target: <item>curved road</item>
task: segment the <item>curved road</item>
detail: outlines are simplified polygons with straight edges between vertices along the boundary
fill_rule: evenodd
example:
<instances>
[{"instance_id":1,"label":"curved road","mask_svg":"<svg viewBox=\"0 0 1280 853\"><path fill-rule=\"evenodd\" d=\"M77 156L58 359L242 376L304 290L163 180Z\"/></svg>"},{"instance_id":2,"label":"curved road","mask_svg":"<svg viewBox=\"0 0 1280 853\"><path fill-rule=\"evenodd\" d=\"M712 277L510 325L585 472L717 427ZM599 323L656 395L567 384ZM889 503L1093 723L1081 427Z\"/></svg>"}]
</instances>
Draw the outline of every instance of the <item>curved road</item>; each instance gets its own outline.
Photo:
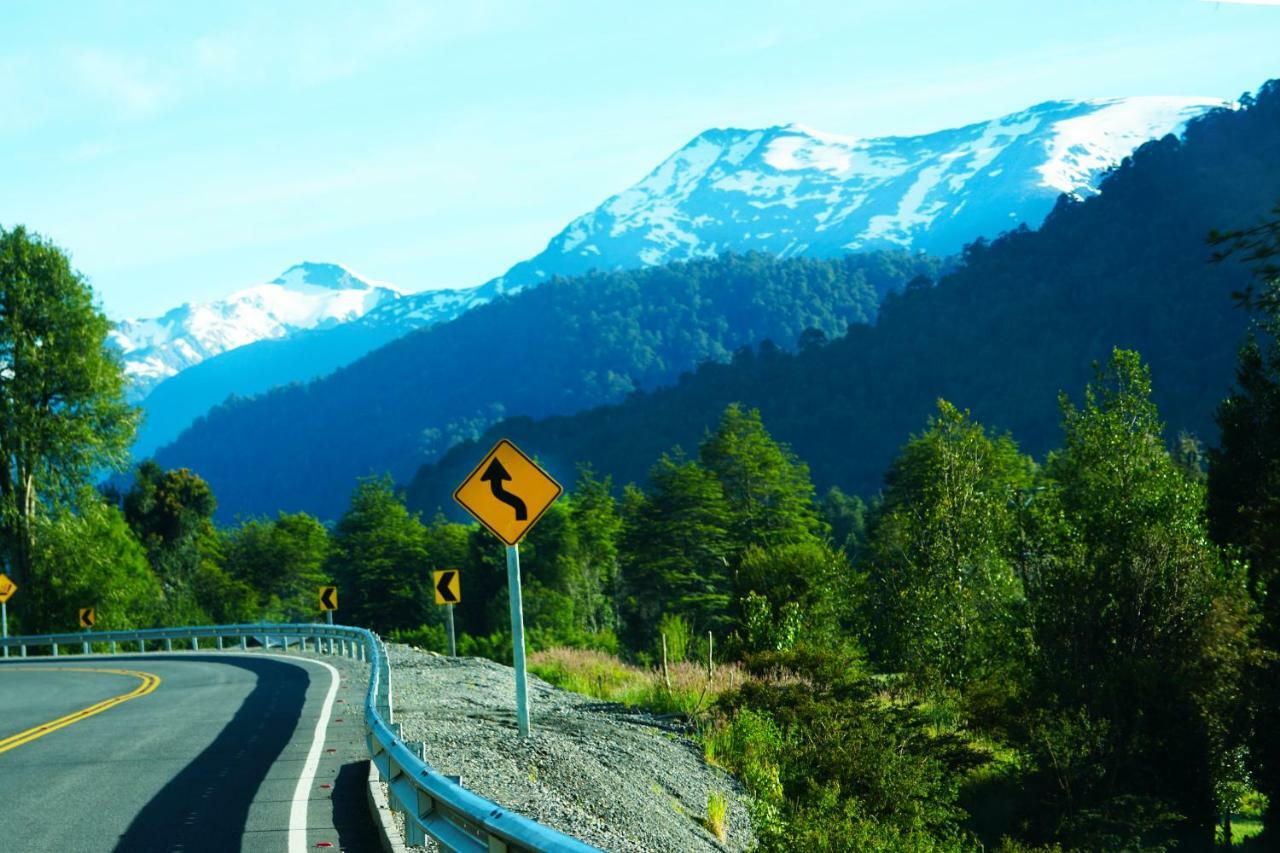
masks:
<instances>
[{"instance_id":1,"label":"curved road","mask_svg":"<svg viewBox=\"0 0 1280 853\"><path fill-rule=\"evenodd\" d=\"M320 849L360 851L380 849L365 801L362 731L358 717L361 686L339 681L337 669L305 657L226 653L189 653L0 660L0 850L9 853L77 853L81 851L268 851L290 853Z\"/></svg>"}]
</instances>

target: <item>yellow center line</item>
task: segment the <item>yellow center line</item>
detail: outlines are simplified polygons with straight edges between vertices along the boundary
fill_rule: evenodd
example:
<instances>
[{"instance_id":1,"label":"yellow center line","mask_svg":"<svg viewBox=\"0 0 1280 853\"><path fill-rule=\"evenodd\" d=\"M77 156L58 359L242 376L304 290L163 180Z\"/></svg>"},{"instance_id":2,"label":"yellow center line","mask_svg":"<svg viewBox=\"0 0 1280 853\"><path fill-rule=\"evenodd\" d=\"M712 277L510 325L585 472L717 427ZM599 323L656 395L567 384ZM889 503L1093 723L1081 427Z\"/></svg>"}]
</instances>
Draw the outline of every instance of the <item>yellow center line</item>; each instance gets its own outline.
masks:
<instances>
[{"instance_id":1,"label":"yellow center line","mask_svg":"<svg viewBox=\"0 0 1280 853\"><path fill-rule=\"evenodd\" d=\"M24 671L97 673L130 676L140 679L141 684L132 691L112 697L46 723L34 727L0 740L0 754L10 750L135 698L146 695L156 690L161 680L156 674L130 670L65 667L2 667L0 672Z\"/></svg>"}]
</instances>

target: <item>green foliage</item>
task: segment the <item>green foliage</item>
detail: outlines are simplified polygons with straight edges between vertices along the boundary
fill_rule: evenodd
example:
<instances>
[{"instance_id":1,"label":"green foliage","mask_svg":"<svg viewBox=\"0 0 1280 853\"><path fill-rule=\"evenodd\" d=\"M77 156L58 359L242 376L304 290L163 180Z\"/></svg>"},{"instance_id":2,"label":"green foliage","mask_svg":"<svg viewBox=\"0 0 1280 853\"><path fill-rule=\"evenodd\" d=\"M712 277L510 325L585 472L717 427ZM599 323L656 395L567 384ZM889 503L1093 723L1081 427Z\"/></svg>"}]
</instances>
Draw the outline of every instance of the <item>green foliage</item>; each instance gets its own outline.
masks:
<instances>
[{"instance_id":1,"label":"green foliage","mask_svg":"<svg viewBox=\"0 0 1280 853\"><path fill-rule=\"evenodd\" d=\"M739 552L750 546L775 547L813 540L825 532L814 505L814 491L807 466L798 460L788 447L775 441L765 429L758 410L745 411L737 404L730 404L722 414L716 430L708 435L700 447L699 462L718 481L730 515L727 533L735 551Z\"/></svg>"},{"instance_id":2,"label":"green foliage","mask_svg":"<svg viewBox=\"0 0 1280 853\"><path fill-rule=\"evenodd\" d=\"M0 475L0 550L14 579L22 586L31 575L36 547L35 530L42 516L76 504L81 492L101 469L123 469L138 415L124 400L125 378L115 351L106 343L111 324L94 303L93 293L83 277L72 269L66 254L50 242L19 226L11 230L0 229L0 365L0 446L4 463Z\"/></svg>"},{"instance_id":3,"label":"green foliage","mask_svg":"<svg viewBox=\"0 0 1280 853\"><path fill-rule=\"evenodd\" d=\"M694 633L740 634L745 619L754 619L757 627L774 617L755 606L748 612L735 605L757 589L780 614L784 606L790 608L782 624L796 625L808 609L813 611L819 631L830 629L836 621L830 599L837 591L831 577L838 561L822 544L828 532L818 516L808 470L787 447L774 441L765 429L758 412L730 405L722 414L717 428L704 438L697 462L685 460L680 452L664 456L650 472L647 492L630 491L624 500L626 510L620 550L622 557L622 597L620 603L627 643L641 649L658 641L660 618L680 617Z\"/></svg>"},{"instance_id":4,"label":"green foliage","mask_svg":"<svg viewBox=\"0 0 1280 853\"><path fill-rule=\"evenodd\" d=\"M567 280L558 278L470 310L455 320L407 334L326 378L216 407L156 456L163 465L193 467L218 484L224 516L268 514L283 506L305 509L324 518L336 517L353 480L372 469L407 480L422 461L436 458L456 442L473 438L509 413L535 417L576 412L670 384L703 362L728 362L739 348L769 339L790 349L809 328L836 338L850 326L873 322L882 294L900 289L916 275L937 276L941 261L900 251L853 254L835 259L776 258L763 254L729 255L658 267L593 273ZM453 513L452 484L427 498L409 486L409 504L429 518L439 506ZM555 456L565 467L551 470L563 483L573 478L572 460L587 456Z\"/></svg>"},{"instance_id":5,"label":"green foliage","mask_svg":"<svg viewBox=\"0 0 1280 853\"><path fill-rule=\"evenodd\" d=\"M831 538L833 545L851 555L855 554L864 542L866 534L867 504L857 495L846 495L838 486L831 486L822 497L818 507L823 521L831 530Z\"/></svg>"},{"instance_id":6,"label":"green foliage","mask_svg":"<svg viewBox=\"0 0 1280 853\"><path fill-rule=\"evenodd\" d=\"M317 589L331 579L325 571L330 550L329 533L319 521L304 513L282 514L272 521L252 520L222 533L223 566L231 577L244 582L256 592L255 608L266 621L309 621L317 615Z\"/></svg>"},{"instance_id":7,"label":"green foliage","mask_svg":"<svg viewBox=\"0 0 1280 853\"><path fill-rule=\"evenodd\" d=\"M1216 413L1221 433L1221 445L1210 452L1208 503L1210 530L1215 540L1234 549L1247 562L1248 586L1261 616L1257 633L1259 649L1249 673L1253 721L1249 757L1258 787L1268 795L1272 804L1280 804L1280 347L1276 342L1280 329L1280 275L1274 261L1280 250L1280 218L1255 228L1226 235L1246 261L1254 263L1256 285L1240 295L1254 311L1258 327L1239 351L1235 387ZM1267 835L1280 837L1280 806L1273 805L1266 816Z\"/></svg>"},{"instance_id":8,"label":"green foliage","mask_svg":"<svg viewBox=\"0 0 1280 853\"><path fill-rule=\"evenodd\" d=\"M30 583L23 587L17 608L11 604L11 618L16 616L21 633L70 632L78 627L77 610L82 607L94 607L97 627L104 630L150 627L166 617L164 595L150 567L145 550L133 536L120 512L91 490L83 490L75 507L64 506L36 519L36 549Z\"/></svg>"},{"instance_id":9,"label":"green foliage","mask_svg":"<svg viewBox=\"0 0 1280 853\"><path fill-rule=\"evenodd\" d=\"M137 467L133 485L123 498L124 518L147 551L149 561L165 593L167 604L166 618L173 624L200 624L209 622L215 613L245 619L255 615L252 590L228 577L221 567L222 556L212 520L217 503L207 482L187 469L165 471L149 459Z\"/></svg>"},{"instance_id":10,"label":"green foliage","mask_svg":"<svg viewBox=\"0 0 1280 853\"><path fill-rule=\"evenodd\" d=\"M691 634L689 624L679 614L663 614L658 625L658 632L661 638L665 639L665 644L667 659L671 662L687 660L690 646Z\"/></svg>"},{"instance_id":11,"label":"green foliage","mask_svg":"<svg viewBox=\"0 0 1280 853\"><path fill-rule=\"evenodd\" d=\"M1203 487L1174 462L1161 439L1162 426L1151 398L1150 374L1134 353L1117 350L1086 391L1083 409L1062 400L1066 447L1049 458L1043 485L1025 511L1026 534L1020 557L1036 647L1036 700L1047 716L1031 738L1032 747L1044 742L1040 764L1048 814L1055 820L1054 836L1084 844L1111 843L1122 830L1159 839L1161 827L1180 815L1180 832L1205 843L1213 837L1215 772L1225 766L1221 753L1232 748L1230 722L1239 711L1238 685L1247 647L1247 608L1240 576L1225 566L1208 540L1203 521ZM1079 756L1075 764L1062 759L1063 752Z\"/></svg>"},{"instance_id":12,"label":"green foliage","mask_svg":"<svg viewBox=\"0 0 1280 853\"><path fill-rule=\"evenodd\" d=\"M908 671L932 683L959 689L979 680L1010 677L1025 646L1020 623L1022 588L1010 559L1015 536L1017 499L1030 483L1034 467L1008 436L988 437L982 427L946 401L941 401L925 432L909 441L886 475L883 505L873 521L863 557L868 573L875 652L889 669Z\"/></svg>"},{"instance_id":13,"label":"green foliage","mask_svg":"<svg viewBox=\"0 0 1280 853\"><path fill-rule=\"evenodd\" d=\"M851 838L863 840L870 849L946 849L960 844L957 776L980 760L954 735L933 733L915 706L884 700L859 658L802 646L783 653L768 653L748 658L748 668L755 677L719 700L728 720L727 729L708 737L708 755L741 775L756 801L753 823L763 850L795 849L796 837L805 839L803 849L843 850Z\"/></svg>"},{"instance_id":14,"label":"green foliage","mask_svg":"<svg viewBox=\"0 0 1280 853\"><path fill-rule=\"evenodd\" d=\"M352 494L350 506L334 528L326 573L340 584L344 614L356 624L367 626L381 632L418 627L425 623L434 606L425 530L416 515L410 514L398 497L389 477L362 479Z\"/></svg>"},{"instance_id":15,"label":"green foliage","mask_svg":"<svg viewBox=\"0 0 1280 853\"><path fill-rule=\"evenodd\" d=\"M1105 360L1114 345L1142 352L1162 382L1156 401L1172 426L1214 442L1212 414L1232 376L1236 347L1247 321L1228 295L1249 283L1247 271L1235 264L1206 264L1205 233L1228 223L1254 223L1274 205L1280 180L1280 157L1259 155L1280 147L1280 83L1272 82L1242 110L1218 110L1190 123L1183 140L1168 137L1145 144L1104 180L1099 194L1080 203L1064 198L1037 231L1018 230L971 247L958 267L932 286L887 297L873 326L852 325L845 335L793 355L759 347L724 364L706 364L671 386L568 417L508 419L421 469L409 489L413 506L441 506L477 457L501 435L554 459L587 461L619 483L642 482L653 459L675 444L691 448L731 401L760 410L772 433L806 461L819 491L837 485L848 493L873 496L906 436L920 427L941 396L971 410L979 421L1016 437L1022 450L1039 459L1059 442L1056 391L1085 385L1092 361Z\"/></svg>"},{"instance_id":16,"label":"green foliage","mask_svg":"<svg viewBox=\"0 0 1280 853\"><path fill-rule=\"evenodd\" d=\"M658 621L663 613L679 613L697 631L725 632L730 624L730 599L729 559L733 551L730 536L731 513L719 482L710 471L679 456L664 456L650 473L651 488L643 497L632 497L621 538L622 594L620 605L626 642L633 648L651 647Z\"/></svg>"}]
</instances>

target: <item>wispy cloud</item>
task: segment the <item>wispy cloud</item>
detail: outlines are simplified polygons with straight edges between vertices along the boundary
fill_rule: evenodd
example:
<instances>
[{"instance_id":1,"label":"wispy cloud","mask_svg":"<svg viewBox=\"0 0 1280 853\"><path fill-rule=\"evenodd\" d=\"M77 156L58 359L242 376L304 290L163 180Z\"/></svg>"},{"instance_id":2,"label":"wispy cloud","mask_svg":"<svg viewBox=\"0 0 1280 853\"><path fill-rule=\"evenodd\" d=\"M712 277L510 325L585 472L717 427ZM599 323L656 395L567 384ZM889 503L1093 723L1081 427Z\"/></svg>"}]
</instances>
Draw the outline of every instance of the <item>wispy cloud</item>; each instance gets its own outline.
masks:
<instances>
[{"instance_id":1,"label":"wispy cloud","mask_svg":"<svg viewBox=\"0 0 1280 853\"><path fill-rule=\"evenodd\" d=\"M171 84L164 79L165 73L136 57L94 49L81 49L74 54L73 65L77 82L80 87L132 115L148 114L156 110L171 92Z\"/></svg>"}]
</instances>

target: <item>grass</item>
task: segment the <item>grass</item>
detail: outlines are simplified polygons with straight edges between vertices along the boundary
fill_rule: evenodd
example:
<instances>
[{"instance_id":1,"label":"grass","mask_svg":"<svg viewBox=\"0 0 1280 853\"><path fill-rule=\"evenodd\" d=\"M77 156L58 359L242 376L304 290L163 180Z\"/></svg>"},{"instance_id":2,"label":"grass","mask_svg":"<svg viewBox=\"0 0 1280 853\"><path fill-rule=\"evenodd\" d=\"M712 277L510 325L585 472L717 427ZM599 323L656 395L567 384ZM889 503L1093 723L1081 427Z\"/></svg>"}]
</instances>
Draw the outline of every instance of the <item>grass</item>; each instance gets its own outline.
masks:
<instances>
[{"instance_id":1,"label":"grass","mask_svg":"<svg viewBox=\"0 0 1280 853\"><path fill-rule=\"evenodd\" d=\"M1262 832L1263 826L1261 819L1233 816L1232 823L1232 846L1242 845L1245 841L1258 835ZM1220 824L1216 829L1216 844L1223 844L1222 831Z\"/></svg>"},{"instance_id":2,"label":"grass","mask_svg":"<svg viewBox=\"0 0 1280 853\"><path fill-rule=\"evenodd\" d=\"M726 821L728 802L725 795L717 791L709 792L706 808L706 826L714 834L716 838L722 842L727 841Z\"/></svg>"},{"instance_id":3,"label":"grass","mask_svg":"<svg viewBox=\"0 0 1280 853\"><path fill-rule=\"evenodd\" d=\"M528 660L530 671L552 684L561 688L603 700L646 709L658 713L672 713L693 716L706 709L720 693L739 687L745 679L737 664L716 665L712 679L708 680L705 666L683 661L669 665L670 690L660 670L641 668L624 662L615 656L599 651L559 647L533 653Z\"/></svg>"}]
</instances>

